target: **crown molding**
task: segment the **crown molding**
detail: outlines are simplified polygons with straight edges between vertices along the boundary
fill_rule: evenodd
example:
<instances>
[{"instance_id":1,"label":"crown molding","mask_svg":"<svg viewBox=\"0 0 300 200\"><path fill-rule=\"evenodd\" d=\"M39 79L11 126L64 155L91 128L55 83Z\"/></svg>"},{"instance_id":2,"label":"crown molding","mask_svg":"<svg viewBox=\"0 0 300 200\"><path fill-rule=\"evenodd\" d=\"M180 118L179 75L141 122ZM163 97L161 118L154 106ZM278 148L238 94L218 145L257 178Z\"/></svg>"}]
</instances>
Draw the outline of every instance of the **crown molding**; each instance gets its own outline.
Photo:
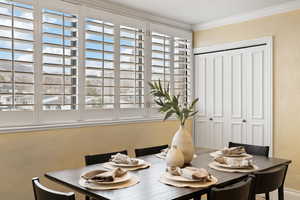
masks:
<instances>
[{"instance_id":1,"label":"crown molding","mask_svg":"<svg viewBox=\"0 0 300 200\"><path fill-rule=\"evenodd\" d=\"M175 20L160 16L147 12L136 9L131 8L117 3L113 3L106 0L61 0L63 1L74 4L78 5L82 5L93 8L100 9L107 12L115 14L133 18L154 23L155 24L161 24L169 26L175 28L183 29L191 32L192 30L192 25Z\"/></svg>"},{"instance_id":2,"label":"crown molding","mask_svg":"<svg viewBox=\"0 0 300 200\"><path fill-rule=\"evenodd\" d=\"M193 31L196 31L205 30L222 26L232 24L243 22L255 19L269 16L273 15L287 12L295 10L300 9L300 0L295 0L293 1L274 6L265 8L250 12L239 15L236 15L217 20L215 20L208 22L196 24L193 25Z\"/></svg>"}]
</instances>

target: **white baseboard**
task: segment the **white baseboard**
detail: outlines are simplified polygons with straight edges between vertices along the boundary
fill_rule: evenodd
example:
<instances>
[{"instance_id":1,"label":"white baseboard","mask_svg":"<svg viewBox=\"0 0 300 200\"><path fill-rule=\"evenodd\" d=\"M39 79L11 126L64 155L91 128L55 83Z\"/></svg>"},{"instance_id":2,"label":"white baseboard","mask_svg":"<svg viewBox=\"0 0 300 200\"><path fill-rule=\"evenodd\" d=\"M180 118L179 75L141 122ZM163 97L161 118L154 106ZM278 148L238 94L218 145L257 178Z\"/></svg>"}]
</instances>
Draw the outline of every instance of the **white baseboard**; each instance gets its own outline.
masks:
<instances>
[{"instance_id":1,"label":"white baseboard","mask_svg":"<svg viewBox=\"0 0 300 200\"><path fill-rule=\"evenodd\" d=\"M285 200L299 200L300 198L300 192L299 190L295 190L290 188L285 188ZM273 192L270 195L271 200L278 200L278 194L277 190Z\"/></svg>"}]
</instances>

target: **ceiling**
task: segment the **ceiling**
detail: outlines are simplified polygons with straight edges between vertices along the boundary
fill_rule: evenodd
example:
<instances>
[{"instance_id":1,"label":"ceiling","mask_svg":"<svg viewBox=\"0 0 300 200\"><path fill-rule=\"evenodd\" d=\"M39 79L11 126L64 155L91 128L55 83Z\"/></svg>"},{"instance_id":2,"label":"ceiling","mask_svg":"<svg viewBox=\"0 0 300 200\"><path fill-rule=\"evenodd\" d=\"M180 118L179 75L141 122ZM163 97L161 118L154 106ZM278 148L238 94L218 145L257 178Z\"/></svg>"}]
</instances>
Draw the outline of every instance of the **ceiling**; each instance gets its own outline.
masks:
<instances>
[{"instance_id":1,"label":"ceiling","mask_svg":"<svg viewBox=\"0 0 300 200\"><path fill-rule=\"evenodd\" d=\"M231 16L242 14L261 9L278 5L284 3L290 2L295 0L105 0L112 2L117 3L124 6L137 9L148 12L152 14L172 19L189 24L195 24L204 23L220 19Z\"/></svg>"}]
</instances>

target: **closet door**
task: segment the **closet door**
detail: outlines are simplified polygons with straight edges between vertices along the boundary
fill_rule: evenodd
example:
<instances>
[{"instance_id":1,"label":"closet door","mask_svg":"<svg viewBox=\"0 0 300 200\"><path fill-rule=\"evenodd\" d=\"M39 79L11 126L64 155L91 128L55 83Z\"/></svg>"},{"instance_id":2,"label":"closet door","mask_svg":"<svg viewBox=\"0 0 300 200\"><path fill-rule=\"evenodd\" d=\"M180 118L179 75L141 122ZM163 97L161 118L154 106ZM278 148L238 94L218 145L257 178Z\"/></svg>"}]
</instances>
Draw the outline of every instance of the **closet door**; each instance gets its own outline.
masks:
<instances>
[{"instance_id":1,"label":"closet door","mask_svg":"<svg viewBox=\"0 0 300 200\"><path fill-rule=\"evenodd\" d=\"M272 146L271 132L272 116L270 116L270 111L272 103L272 97L271 93L272 89L271 76L271 66L267 61L267 47L263 44L262 46L252 47L226 51L215 53L209 53L195 56L195 94L199 99L198 107L199 113L196 117L194 133L196 146L215 148L221 148L228 145L229 141L248 144Z\"/></svg>"},{"instance_id":2,"label":"closet door","mask_svg":"<svg viewBox=\"0 0 300 200\"><path fill-rule=\"evenodd\" d=\"M226 87L227 100L226 111L226 145L230 141L238 143L247 143L247 129L246 127L247 117L247 66L248 58L247 49L243 49L239 50L233 50L228 52L227 57L227 65L226 72L227 76Z\"/></svg>"},{"instance_id":3,"label":"closet door","mask_svg":"<svg viewBox=\"0 0 300 200\"><path fill-rule=\"evenodd\" d=\"M203 55L198 55L196 56L195 57L195 84L197 89L195 91L195 97L199 98L199 100L197 106L198 113L195 117L194 126L195 127L194 131L195 145L199 147L209 147L211 142L210 133L210 126L209 113L210 115L209 106L209 99L207 93L209 93L208 83L209 79L209 68L208 66L210 61L209 61L208 57L207 57Z\"/></svg>"},{"instance_id":4,"label":"closet door","mask_svg":"<svg viewBox=\"0 0 300 200\"><path fill-rule=\"evenodd\" d=\"M196 95L199 99L198 109L199 111L195 121L195 129L196 133L195 135L196 145L198 146L214 148L220 148L224 146L225 137L224 136L224 76L225 58L223 52L218 54L202 55L196 57L195 61L196 65L196 81L197 88Z\"/></svg>"},{"instance_id":5,"label":"closet door","mask_svg":"<svg viewBox=\"0 0 300 200\"><path fill-rule=\"evenodd\" d=\"M246 143L250 144L271 146L270 132L268 124L271 123L271 116L267 115L268 111L267 108L270 103L270 99L267 95L271 89L269 84L268 77L269 73L266 60L266 47L264 46L249 48L247 52L246 61L247 64L246 69L247 76L246 85L246 95L247 100L246 105L247 109L246 114L246 122L245 122L247 134L246 135Z\"/></svg>"}]
</instances>

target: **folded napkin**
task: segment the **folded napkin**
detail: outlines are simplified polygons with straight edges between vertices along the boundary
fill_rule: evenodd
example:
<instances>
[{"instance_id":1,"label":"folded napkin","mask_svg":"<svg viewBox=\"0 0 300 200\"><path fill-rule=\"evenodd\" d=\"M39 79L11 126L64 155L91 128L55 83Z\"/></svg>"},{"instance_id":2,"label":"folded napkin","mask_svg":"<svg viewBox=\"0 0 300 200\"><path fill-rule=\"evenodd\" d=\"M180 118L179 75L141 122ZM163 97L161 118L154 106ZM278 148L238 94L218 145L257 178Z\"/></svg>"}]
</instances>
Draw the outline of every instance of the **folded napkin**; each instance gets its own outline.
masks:
<instances>
[{"instance_id":1,"label":"folded napkin","mask_svg":"<svg viewBox=\"0 0 300 200\"><path fill-rule=\"evenodd\" d=\"M137 159L131 158L128 156L124 154L118 153L116 155L112 155L110 161L118 164L125 164L136 165L140 162Z\"/></svg>"},{"instance_id":2,"label":"folded napkin","mask_svg":"<svg viewBox=\"0 0 300 200\"><path fill-rule=\"evenodd\" d=\"M123 169L119 168L116 168L112 170L94 170L86 173L81 176L84 179L88 181L103 182L113 182L117 177L121 177L127 173L127 171Z\"/></svg>"},{"instance_id":3,"label":"folded napkin","mask_svg":"<svg viewBox=\"0 0 300 200\"><path fill-rule=\"evenodd\" d=\"M253 161L249 159L237 158L220 157L215 158L215 161L221 164L228 165L229 167L236 168L253 168Z\"/></svg>"},{"instance_id":4,"label":"folded napkin","mask_svg":"<svg viewBox=\"0 0 300 200\"><path fill-rule=\"evenodd\" d=\"M207 170L203 168L187 167L180 169L182 168L176 167L168 167L167 170L167 172L174 176L181 176L188 179L193 180L197 180L202 182L206 182L211 180L211 175Z\"/></svg>"},{"instance_id":5,"label":"folded napkin","mask_svg":"<svg viewBox=\"0 0 300 200\"><path fill-rule=\"evenodd\" d=\"M237 147L225 148L222 150L222 154L225 156L229 156L240 155L244 153L246 153L245 148L241 146Z\"/></svg>"},{"instance_id":6,"label":"folded napkin","mask_svg":"<svg viewBox=\"0 0 300 200\"><path fill-rule=\"evenodd\" d=\"M164 148L166 149L162 149L160 153L159 152L160 156L165 157L167 156L169 149L170 148Z\"/></svg>"}]
</instances>

